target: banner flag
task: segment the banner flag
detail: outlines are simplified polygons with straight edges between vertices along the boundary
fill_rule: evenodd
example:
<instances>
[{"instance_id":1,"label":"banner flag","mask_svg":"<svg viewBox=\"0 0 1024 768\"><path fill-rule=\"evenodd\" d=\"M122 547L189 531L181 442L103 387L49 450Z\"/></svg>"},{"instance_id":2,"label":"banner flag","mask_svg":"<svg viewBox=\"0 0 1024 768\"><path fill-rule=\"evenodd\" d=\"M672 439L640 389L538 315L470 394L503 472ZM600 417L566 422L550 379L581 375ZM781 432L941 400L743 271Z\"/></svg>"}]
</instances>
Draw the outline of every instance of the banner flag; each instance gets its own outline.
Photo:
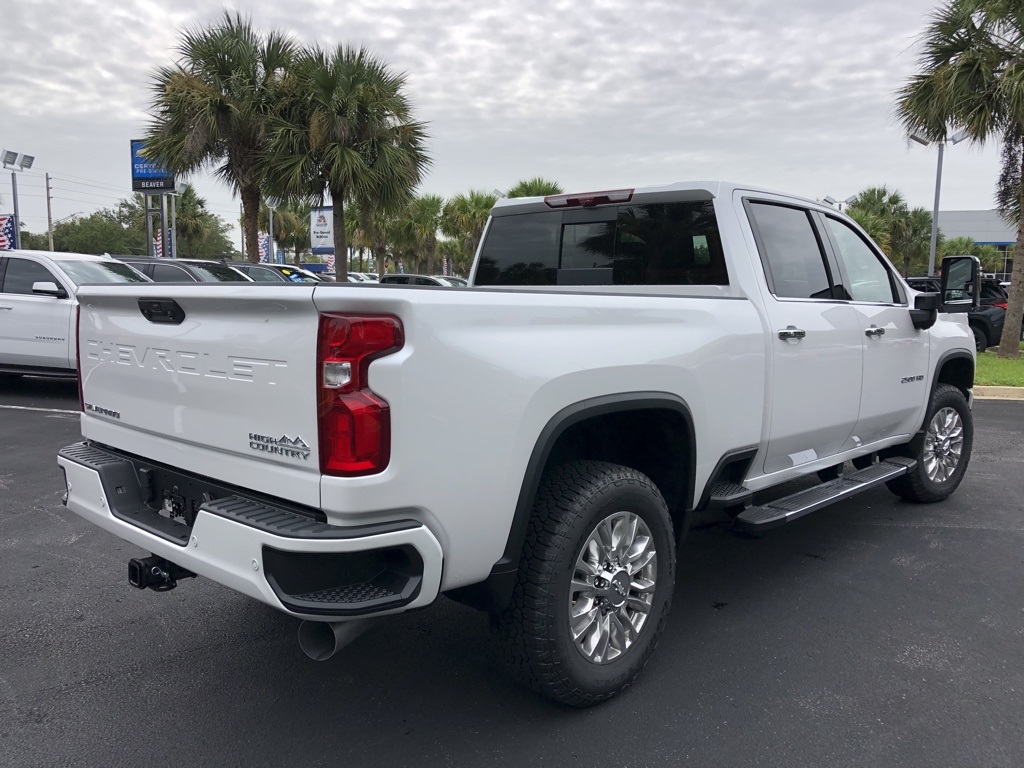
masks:
<instances>
[{"instance_id":1,"label":"banner flag","mask_svg":"<svg viewBox=\"0 0 1024 768\"><path fill-rule=\"evenodd\" d=\"M310 234L311 248L313 254L334 254L333 208L329 207L311 208Z\"/></svg>"},{"instance_id":2,"label":"banner flag","mask_svg":"<svg viewBox=\"0 0 1024 768\"><path fill-rule=\"evenodd\" d=\"M15 220L13 215L10 214L0 215L0 250L12 250L15 246Z\"/></svg>"}]
</instances>

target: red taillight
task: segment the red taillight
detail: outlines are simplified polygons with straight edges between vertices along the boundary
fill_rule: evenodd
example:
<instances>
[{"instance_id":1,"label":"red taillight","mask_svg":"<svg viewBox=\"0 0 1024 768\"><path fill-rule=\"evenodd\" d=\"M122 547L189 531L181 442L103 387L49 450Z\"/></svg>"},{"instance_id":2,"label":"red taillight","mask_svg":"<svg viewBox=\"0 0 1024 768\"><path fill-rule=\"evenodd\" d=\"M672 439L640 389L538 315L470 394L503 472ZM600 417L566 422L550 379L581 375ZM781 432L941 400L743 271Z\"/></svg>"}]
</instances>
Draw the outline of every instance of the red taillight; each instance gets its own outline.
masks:
<instances>
[{"instance_id":1,"label":"red taillight","mask_svg":"<svg viewBox=\"0 0 1024 768\"><path fill-rule=\"evenodd\" d=\"M76 372L78 383L78 391L80 408L84 413L84 395L81 371L80 326L81 318L81 305L76 303L76 330L75 339L76 361Z\"/></svg>"},{"instance_id":2,"label":"red taillight","mask_svg":"<svg viewBox=\"0 0 1024 768\"><path fill-rule=\"evenodd\" d=\"M993 302L993 306L999 307L1005 310L1007 310L1008 306L1008 302L1002 301L998 302Z\"/></svg>"},{"instance_id":3,"label":"red taillight","mask_svg":"<svg viewBox=\"0 0 1024 768\"><path fill-rule=\"evenodd\" d=\"M386 315L359 315L321 314L319 325L317 367L319 443L321 472L328 475L343 476L367 475L382 471L387 466L390 456L390 416L388 403L369 389L367 375L370 362L400 349L404 342L402 325L397 317Z\"/></svg>"},{"instance_id":4,"label":"red taillight","mask_svg":"<svg viewBox=\"0 0 1024 768\"><path fill-rule=\"evenodd\" d=\"M544 201L547 206L552 208L575 207L592 207L603 204L616 203L626 203L631 200L634 189L622 189L587 193L555 195L545 197Z\"/></svg>"}]
</instances>

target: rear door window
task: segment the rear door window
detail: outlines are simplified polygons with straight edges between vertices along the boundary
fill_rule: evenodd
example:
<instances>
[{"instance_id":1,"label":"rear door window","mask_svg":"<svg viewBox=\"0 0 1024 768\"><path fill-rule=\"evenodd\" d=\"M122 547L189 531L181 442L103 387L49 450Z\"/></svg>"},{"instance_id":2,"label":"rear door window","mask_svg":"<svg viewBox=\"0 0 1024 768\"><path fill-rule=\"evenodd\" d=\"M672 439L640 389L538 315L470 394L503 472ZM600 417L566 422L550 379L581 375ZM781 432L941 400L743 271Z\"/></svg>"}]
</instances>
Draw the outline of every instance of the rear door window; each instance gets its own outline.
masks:
<instances>
[{"instance_id":1,"label":"rear door window","mask_svg":"<svg viewBox=\"0 0 1024 768\"><path fill-rule=\"evenodd\" d=\"M779 298L809 299L834 299L823 248L807 210L778 204L751 201L747 206L772 293Z\"/></svg>"},{"instance_id":2,"label":"rear door window","mask_svg":"<svg viewBox=\"0 0 1024 768\"><path fill-rule=\"evenodd\" d=\"M152 279L156 282L197 282L196 279L182 268L174 265L164 264L155 264L153 267Z\"/></svg>"}]
</instances>

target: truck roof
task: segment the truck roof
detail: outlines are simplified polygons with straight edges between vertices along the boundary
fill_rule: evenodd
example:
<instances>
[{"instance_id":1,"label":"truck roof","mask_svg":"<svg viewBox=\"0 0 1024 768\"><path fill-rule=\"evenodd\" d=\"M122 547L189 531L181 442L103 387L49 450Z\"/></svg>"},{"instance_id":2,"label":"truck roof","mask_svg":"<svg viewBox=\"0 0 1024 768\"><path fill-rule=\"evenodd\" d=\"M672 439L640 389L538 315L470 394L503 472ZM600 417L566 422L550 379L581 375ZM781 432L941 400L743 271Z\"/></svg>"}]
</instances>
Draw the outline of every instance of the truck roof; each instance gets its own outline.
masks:
<instances>
[{"instance_id":1,"label":"truck roof","mask_svg":"<svg viewBox=\"0 0 1024 768\"><path fill-rule=\"evenodd\" d=\"M493 217L535 211L550 210L554 207L567 207L551 205L548 201L560 198L573 200L572 205L581 205L575 200L611 197L589 205L622 203L626 201L652 203L685 200L706 200L729 195L736 189L780 195L804 202L821 204L822 203L790 194L753 185L722 181L686 181L667 184L627 188L597 190L545 196L499 199L492 210ZM628 198L618 193L631 193Z\"/></svg>"}]
</instances>

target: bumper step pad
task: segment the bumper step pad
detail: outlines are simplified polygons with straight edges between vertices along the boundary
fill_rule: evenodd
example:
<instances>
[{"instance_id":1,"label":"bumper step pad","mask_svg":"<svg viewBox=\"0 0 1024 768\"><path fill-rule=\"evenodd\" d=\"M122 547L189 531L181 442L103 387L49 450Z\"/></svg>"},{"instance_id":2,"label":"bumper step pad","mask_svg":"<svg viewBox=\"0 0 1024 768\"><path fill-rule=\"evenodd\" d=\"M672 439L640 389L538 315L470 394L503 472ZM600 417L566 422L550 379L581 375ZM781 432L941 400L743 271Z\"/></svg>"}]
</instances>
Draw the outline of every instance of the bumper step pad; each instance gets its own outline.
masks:
<instances>
[{"instance_id":1,"label":"bumper step pad","mask_svg":"<svg viewBox=\"0 0 1024 768\"><path fill-rule=\"evenodd\" d=\"M751 532L765 530L780 526L905 474L916 466L916 460L900 457L893 457L866 468L774 501L766 505L752 507L735 518L734 525L739 529Z\"/></svg>"}]
</instances>

